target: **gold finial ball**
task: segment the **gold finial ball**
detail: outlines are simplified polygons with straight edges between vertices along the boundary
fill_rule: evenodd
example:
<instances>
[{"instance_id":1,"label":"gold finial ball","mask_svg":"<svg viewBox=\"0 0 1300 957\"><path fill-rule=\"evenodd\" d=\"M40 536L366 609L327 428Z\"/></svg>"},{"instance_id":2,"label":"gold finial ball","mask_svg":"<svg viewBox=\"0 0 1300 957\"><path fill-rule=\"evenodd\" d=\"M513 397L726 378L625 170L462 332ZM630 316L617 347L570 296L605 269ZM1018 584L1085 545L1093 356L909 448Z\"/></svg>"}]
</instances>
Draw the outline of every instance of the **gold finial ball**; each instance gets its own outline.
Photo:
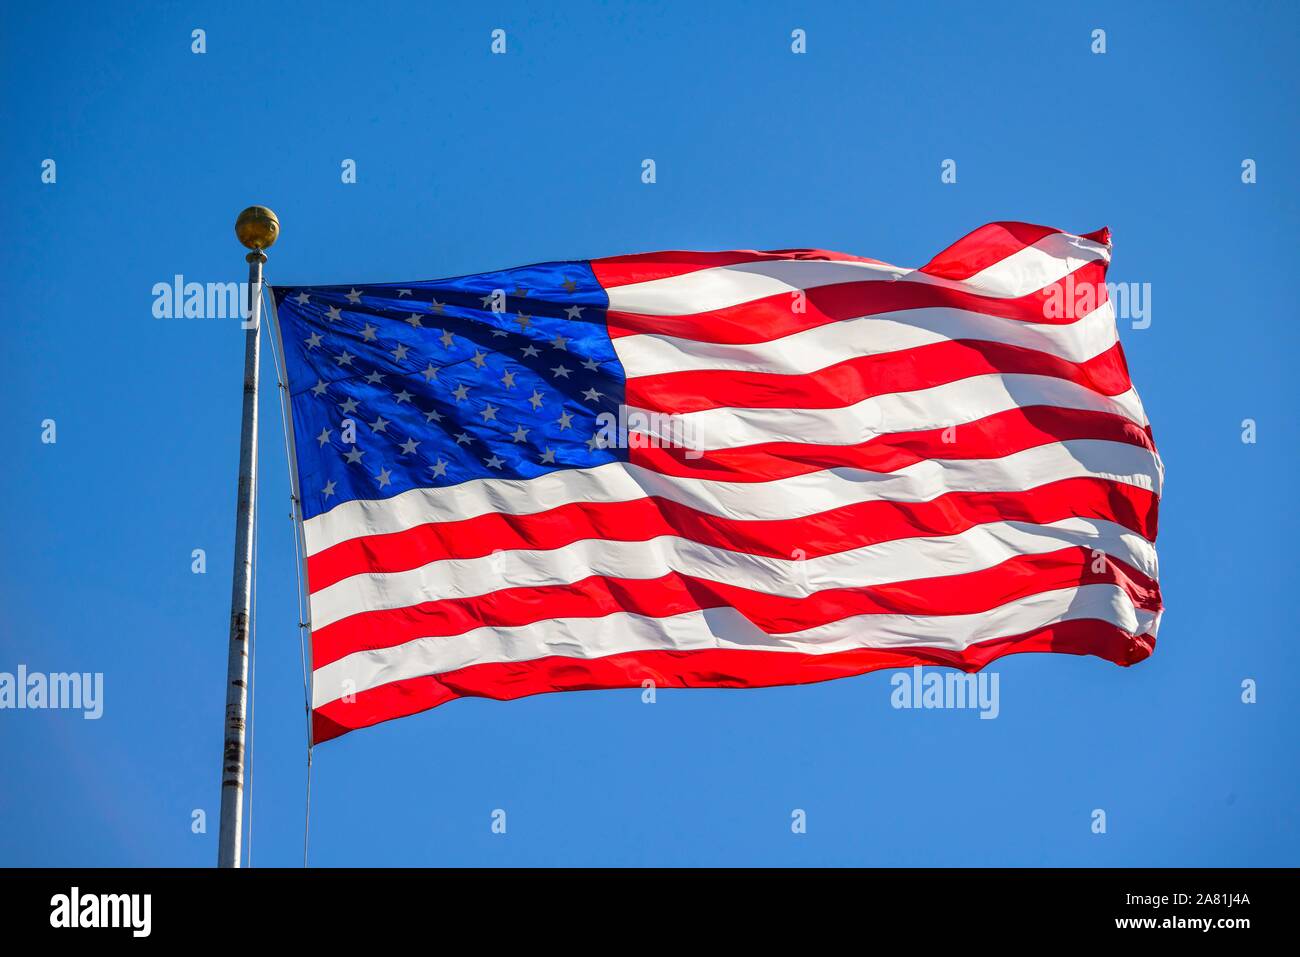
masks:
<instances>
[{"instance_id":1,"label":"gold finial ball","mask_svg":"<svg viewBox=\"0 0 1300 957\"><path fill-rule=\"evenodd\" d=\"M262 250L270 247L277 241L279 230L279 222L275 213L265 206L250 206L241 212L235 225L235 232L242 245L253 250Z\"/></svg>"}]
</instances>

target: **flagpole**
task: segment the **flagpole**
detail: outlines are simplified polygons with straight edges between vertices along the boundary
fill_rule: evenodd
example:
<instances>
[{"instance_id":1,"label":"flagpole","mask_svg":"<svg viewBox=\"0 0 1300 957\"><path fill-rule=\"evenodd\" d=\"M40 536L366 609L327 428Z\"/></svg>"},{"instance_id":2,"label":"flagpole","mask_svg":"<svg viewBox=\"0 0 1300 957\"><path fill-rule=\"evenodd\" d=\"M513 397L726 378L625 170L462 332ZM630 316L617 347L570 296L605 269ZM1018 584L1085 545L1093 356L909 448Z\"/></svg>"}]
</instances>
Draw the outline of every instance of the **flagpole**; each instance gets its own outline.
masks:
<instances>
[{"instance_id":1,"label":"flagpole","mask_svg":"<svg viewBox=\"0 0 1300 957\"><path fill-rule=\"evenodd\" d=\"M218 867L241 867L242 824L248 672L248 647L253 554L253 531L257 465L257 395L259 367L262 266L267 258L264 251L278 239L279 225L276 215L267 207L253 206L244 210L237 219L235 230L240 243L251 250L245 258L249 266L248 295L248 317L246 322L243 399L228 662L220 815Z\"/></svg>"}]
</instances>

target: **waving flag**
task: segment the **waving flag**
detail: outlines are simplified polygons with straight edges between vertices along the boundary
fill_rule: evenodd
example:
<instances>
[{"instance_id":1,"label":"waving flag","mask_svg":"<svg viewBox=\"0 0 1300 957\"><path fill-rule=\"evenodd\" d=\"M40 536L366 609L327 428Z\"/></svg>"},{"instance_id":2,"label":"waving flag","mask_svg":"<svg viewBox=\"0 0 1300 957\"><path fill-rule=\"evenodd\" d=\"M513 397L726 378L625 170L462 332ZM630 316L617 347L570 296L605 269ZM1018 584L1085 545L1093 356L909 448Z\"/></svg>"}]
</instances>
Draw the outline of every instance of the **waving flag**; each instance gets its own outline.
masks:
<instances>
[{"instance_id":1,"label":"waving flag","mask_svg":"<svg viewBox=\"0 0 1300 957\"><path fill-rule=\"evenodd\" d=\"M1122 353L1104 280L1111 250L1107 231L1078 236L1020 223L991 223L915 270L823 250L672 252L542 264L440 281L274 288L289 394L311 613L315 741L467 696L509 699L542 692L623 687L749 687L812 682L893 667L935 663L973 671L1004 654L1033 651L1091 654L1126 666L1152 653L1161 608L1154 545L1162 468Z\"/></svg>"}]
</instances>

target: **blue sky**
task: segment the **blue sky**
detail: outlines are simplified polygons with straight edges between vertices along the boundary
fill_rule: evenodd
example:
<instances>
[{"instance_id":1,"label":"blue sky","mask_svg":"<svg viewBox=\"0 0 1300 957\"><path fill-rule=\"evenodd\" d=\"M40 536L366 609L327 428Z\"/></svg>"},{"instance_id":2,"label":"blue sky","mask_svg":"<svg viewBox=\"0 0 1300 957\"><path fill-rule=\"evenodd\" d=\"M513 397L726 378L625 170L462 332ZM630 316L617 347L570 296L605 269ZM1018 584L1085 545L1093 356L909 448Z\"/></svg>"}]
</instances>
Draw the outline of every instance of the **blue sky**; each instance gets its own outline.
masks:
<instances>
[{"instance_id":1,"label":"blue sky","mask_svg":"<svg viewBox=\"0 0 1300 957\"><path fill-rule=\"evenodd\" d=\"M329 742L315 754L311 862L321 865L820 864L909 865L1293 865L1300 862L1295 564L1297 306L1290 292L1297 234L1295 4L765 4L472 4L160 4L142 13L91 3L5 4L0 49L5 128L0 278L9 304L4 347L0 670L104 672L105 716L92 722L71 711L0 711L0 865L209 865L215 861L242 352L236 321L154 319L155 282L240 280L245 266L231 224L248 203L272 205L284 226L266 273L275 284L415 280L549 260L672 248L823 247L915 266L981 223L1005 218L1114 233L1113 280L1151 283L1153 324L1120 332L1168 471L1159 545L1167 610L1154 657L1130 669L1072 656L1025 655L999 660L1001 715L891 709L888 672L806 687L748 691L661 691L651 707L633 690L541 696L510 703L471 699ZM264 364L252 863L301 862L304 728L286 467L270 363ZM508 54L489 53L492 29L507 30ZM790 53L792 29L807 30L807 54ZM207 550L207 574L191 574L192 549ZM942 160L957 160L957 184L940 183ZM656 159L658 183L640 182L642 159ZM1106 29L1107 53L1090 53L1092 29ZM1242 159L1257 161L1258 183L1241 183ZM790 832L793 808L807 811L807 834ZM191 833L193 809L207 810L208 833ZM192 29L206 29L207 53L191 53ZM57 421L57 444L41 443L42 420ZM356 160L357 183L340 183L342 160ZM1240 701L1245 678L1258 681L1258 703ZM1241 442L1244 418L1257 420L1258 442ZM496 808L508 812L505 836L489 829ZM1091 833L1095 808L1107 811L1107 834ZM41 183L43 159L57 161L57 182Z\"/></svg>"}]
</instances>

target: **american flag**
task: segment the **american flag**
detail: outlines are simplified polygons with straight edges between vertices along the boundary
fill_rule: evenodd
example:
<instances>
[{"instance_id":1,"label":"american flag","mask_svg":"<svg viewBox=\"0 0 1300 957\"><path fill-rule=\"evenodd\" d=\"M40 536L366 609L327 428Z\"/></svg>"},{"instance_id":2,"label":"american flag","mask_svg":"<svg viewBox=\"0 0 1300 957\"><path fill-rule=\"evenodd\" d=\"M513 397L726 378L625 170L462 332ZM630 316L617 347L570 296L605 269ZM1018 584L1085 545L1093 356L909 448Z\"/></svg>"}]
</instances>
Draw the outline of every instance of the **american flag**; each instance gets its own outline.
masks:
<instances>
[{"instance_id":1,"label":"american flag","mask_svg":"<svg viewBox=\"0 0 1300 957\"><path fill-rule=\"evenodd\" d=\"M1154 545L1162 468L1142 405L1131 383L1104 283L1111 250L1107 230L1081 235L1008 221L979 228L917 270L823 250L673 252L556 262L436 281L273 288L288 389L310 608L314 741L470 696L510 699L543 692L628 687L749 687L804 683L921 663L976 670L1004 654L1032 651L1090 654L1127 666L1152 653L1161 607Z\"/></svg>"}]
</instances>

